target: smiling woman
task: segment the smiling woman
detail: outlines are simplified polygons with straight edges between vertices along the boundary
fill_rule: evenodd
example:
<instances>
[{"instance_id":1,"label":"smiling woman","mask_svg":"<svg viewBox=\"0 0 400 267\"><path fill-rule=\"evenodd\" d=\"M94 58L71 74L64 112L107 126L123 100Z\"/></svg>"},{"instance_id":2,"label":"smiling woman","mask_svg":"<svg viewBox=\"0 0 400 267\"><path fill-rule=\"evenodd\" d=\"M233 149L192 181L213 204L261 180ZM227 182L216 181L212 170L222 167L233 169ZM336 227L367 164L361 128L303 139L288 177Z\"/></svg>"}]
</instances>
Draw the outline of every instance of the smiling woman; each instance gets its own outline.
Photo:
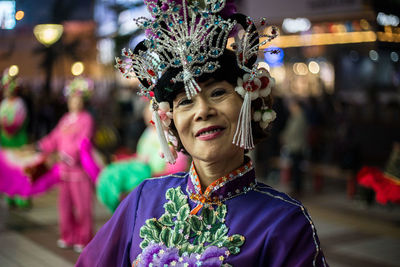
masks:
<instances>
[{"instance_id":1,"label":"smiling woman","mask_svg":"<svg viewBox=\"0 0 400 267\"><path fill-rule=\"evenodd\" d=\"M174 111L173 122L181 142L188 154L192 157L194 164L198 170L206 170L208 165L218 166L211 175L202 175L204 178L209 177L210 181L203 180L202 186L206 187L214 181L215 177L220 177L225 174L227 169L233 169L243 164L244 154L244 150L232 143L233 138L236 130L241 106L243 101L240 96L236 93L233 86L225 81L219 81L211 80L211 82L199 84L202 89L193 99L188 100L185 93L180 93L173 102ZM226 169L222 166L225 161L227 164Z\"/></svg>"},{"instance_id":2,"label":"smiling woman","mask_svg":"<svg viewBox=\"0 0 400 267\"><path fill-rule=\"evenodd\" d=\"M109 222L101 228L92 242L88 245L79 259L77 266L287 266L326 266L314 225L305 209L300 202L257 181L252 161L245 154L266 135L268 124L275 119L275 113L271 108L270 92L274 81L266 70L258 68L256 61L259 43L254 23L244 15L232 14L227 20L219 15L230 5L224 1L213 0L196 2L164 1L147 0L147 6L154 16L153 22L142 18L138 20L148 31L148 39L131 51L123 51L128 60L117 59L117 66L126 78L136 75L141 81L142 94L152 99L153 117L160 139L164 144L163 157L173 163L175 151L182 151L191 156L192 163L189 171L146 180L131 193L120 205ZM233 45L234 52L225 49L227 35L231 32L237 22L246 28L245 37ZM276 34L272 33L267 39L273 39Z\"/></svg>"}]
</instances>

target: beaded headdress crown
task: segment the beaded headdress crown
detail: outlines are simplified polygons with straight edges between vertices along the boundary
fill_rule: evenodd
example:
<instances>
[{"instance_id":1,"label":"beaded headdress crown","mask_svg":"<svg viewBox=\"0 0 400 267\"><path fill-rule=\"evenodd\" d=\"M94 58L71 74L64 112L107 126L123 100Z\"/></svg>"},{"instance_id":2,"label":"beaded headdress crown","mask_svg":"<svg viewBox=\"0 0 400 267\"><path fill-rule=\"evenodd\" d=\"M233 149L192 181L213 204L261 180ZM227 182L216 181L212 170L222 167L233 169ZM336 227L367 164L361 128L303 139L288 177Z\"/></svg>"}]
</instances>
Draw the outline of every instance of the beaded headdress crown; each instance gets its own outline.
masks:
<instances>
[{"instance_id":1,"label":"beaded headdress crown","mask_svg":"<svg viewBox=\"0 0 400 267\"><path fill-rule=\"evenodd\" d=\"M220 67L217 58L222 55L226 47L228 38L232 32L237 32L236 25L241 25L245 31L235 37L235 41L231 46L236 55L237 65L243 70L248 73L244 87L245 92L250 93L243 93L244 100L238 125L237 134L233 143L249 150L254 147L251 135L251 118L250 103L253 97L249 94L254 91L253 81L266 73L257 69L256 59L258 54L259 48L277 36L277 30L272 26L269 33L259 34L254 21L250 18L238 13L232 14L224 18L220 15L227 4L227 0L197 0L193 1L187 0L144 0L153 19L141 17L134 20L138 26L146 31L146 39L135 47L134 51L128 49L122 49L122 56L126 59L116 58L116 66L126 78L137 77L140 81L140 94L154 99L153 90L159 80L169 68L180 68L179 72L172 78L171 82L183 82L187 97L191 98L202 90L195 79L205 73L212 73ZM155 112L159 108L157 102L153 100L153 105ZM266 26L266 21L264 17L260 22L260 26ZM262 42L258 41L261 37L265 38ZM156 127L160 119L156 118ZM167 161L171 162L167 155L166 156ZM168 155L168 151L162 151Z\"/></svg>"},{"instance_id":2,"label":"beaded headdress crown","mask_svg":"<svg viewBox=\"0 0 400 267\"><path fill-rule=\"evenodd\" d=\"M94 88L94 84L92 80L81 76L78 76L67 82L65 87L64 88L64 95L67 97L71 95L78 94L85 98L90 98L93 93Z\"/></svg>"}]
</instances>

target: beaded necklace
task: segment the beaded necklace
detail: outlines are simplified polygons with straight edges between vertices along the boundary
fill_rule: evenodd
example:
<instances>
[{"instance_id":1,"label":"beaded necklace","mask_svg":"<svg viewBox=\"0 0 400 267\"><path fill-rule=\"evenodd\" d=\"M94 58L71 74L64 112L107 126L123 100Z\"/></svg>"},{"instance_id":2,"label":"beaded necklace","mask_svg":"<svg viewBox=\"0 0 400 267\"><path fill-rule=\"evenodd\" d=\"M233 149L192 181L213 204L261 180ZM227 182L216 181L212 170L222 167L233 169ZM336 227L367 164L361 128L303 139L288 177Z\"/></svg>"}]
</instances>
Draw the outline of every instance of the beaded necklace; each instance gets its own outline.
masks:
<instances>
[{"instance_id":1,"label":"beaded necklace","mask_svg":"<svg viewBox=\"0 0 400 267\"><path fill-rule=\"evenodd\" d=\"M187 189L190 199L198 205L189 213L193 215L196 214L203 206L208 207L212 205L216 205L220 206L223 202L240 194L246 193L254 188L256 184L255 175L246 175L247 173L252 172L254 173L254 169L252 161L249 158L245 164L231 172L217 179L207 187L203 194L202 191L199 177L197 173L193 161L189 173L189 179Z\"/></svg>"}]
</instances>

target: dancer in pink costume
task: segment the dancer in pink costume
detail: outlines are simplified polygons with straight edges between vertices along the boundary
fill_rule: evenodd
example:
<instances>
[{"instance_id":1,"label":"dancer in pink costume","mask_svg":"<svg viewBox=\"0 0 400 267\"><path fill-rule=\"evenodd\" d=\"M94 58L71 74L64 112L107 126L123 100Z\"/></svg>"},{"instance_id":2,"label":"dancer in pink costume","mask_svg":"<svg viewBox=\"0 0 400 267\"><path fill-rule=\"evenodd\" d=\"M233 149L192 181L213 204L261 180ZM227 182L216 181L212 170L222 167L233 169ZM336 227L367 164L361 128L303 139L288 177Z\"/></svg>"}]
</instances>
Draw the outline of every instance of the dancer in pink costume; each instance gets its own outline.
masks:
<instances>
[{"instance_id":1,"label":"dancer in pink costume","mask_svg":"<svg viewBox=\"0 0 400 267\"><path fill-rule=\"evenodd\" d=\"M65 89L65 94L68 98L68 108L69 112L62 117L57 125L50 134L46 136L38 142L38 147L42 152L47 153L57 152L60 160L59 164L61 178L59 190L59 213L60 233L61 237L57 242L58 246L62 248L73 247L76 252L81 252L85 245L91 240L93 232L93 200L94 184L83 168L81 162L81 146L84 141L91 138L93 133L93 120L90 114L84 110L84 99L90 96L93 87L91 81L77 76Z\"/></svg>"}]
</instances>

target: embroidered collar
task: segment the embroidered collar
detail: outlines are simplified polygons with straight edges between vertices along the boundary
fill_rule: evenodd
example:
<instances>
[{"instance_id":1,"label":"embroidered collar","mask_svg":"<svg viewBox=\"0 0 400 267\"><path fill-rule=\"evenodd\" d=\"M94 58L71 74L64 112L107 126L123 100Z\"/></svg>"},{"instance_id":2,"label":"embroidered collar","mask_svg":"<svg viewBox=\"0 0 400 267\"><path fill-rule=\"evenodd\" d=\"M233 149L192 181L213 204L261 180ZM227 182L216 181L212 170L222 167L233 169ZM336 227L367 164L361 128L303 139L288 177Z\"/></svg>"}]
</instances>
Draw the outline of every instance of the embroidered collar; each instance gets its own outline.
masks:
<instances>
[{"instance_id":1,"label":"embroidered collar","mask_svg":"<svg viewBox=\"0 0 400 267\"><path fill-rule=\"evenodd\" d=\"M217 205L221 205L223 201L227 200L241 194L246 193L254 188L256 184L254 168L251 160L246 156L245 161L246 163L237 169L217 179L207 187L203 194L199 177L195 169L194 163L192 162L189 173L187 189L190 199L198 205L191 211L192 215L197 213L203 206Z\"/></svg>"}]
</instances>

